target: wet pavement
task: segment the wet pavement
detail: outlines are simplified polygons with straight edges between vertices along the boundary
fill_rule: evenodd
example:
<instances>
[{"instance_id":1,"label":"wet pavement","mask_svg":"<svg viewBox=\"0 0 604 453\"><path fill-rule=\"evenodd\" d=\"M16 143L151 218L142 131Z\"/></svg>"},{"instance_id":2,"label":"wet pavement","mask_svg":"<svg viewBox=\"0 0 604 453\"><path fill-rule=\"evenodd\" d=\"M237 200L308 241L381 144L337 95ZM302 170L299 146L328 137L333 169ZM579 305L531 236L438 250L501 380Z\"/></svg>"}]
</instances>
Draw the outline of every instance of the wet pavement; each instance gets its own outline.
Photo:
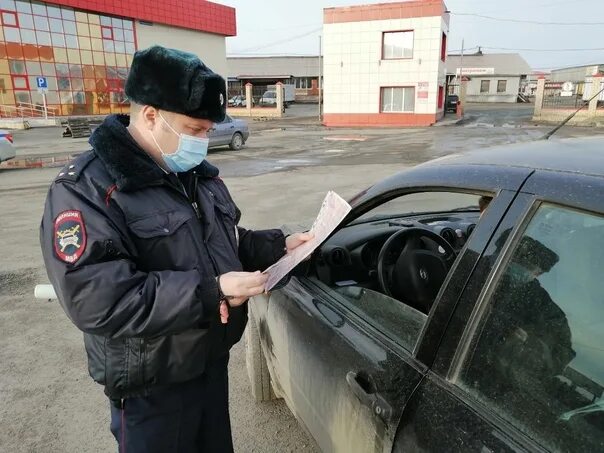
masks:
<instances>
[{"instance_id":1,"label":"wet pavement","mask_svg":"<svg viewBox=\"0 0 604 453\"><path fill-rule=\"evenodd\" d=\"M513 108L502 106L487 108L481 106L470 110L464 125L411 129L328 129L315 124L302 125L290 124L277 129L258 131L252 134L245 148L239 151L217 150L211 152L209 159L221 168L221 172L226 176L251 176L303 167L331 165L346 165L387 164L405 166L417 164L452 153L482 149L497 145L538 140L552 127L531 124L532 106L520 106ZM587 136L604 133L603 129L565 127L557 134L556 138Z\"/></svg>"},{"instance_id":2,"label":"wet pavement","mask_svg":"<svg viewBox=\"0 0 604 453\"><path fill-rule=\"evenodd\" d=\"M301 167L332 164L359 165L367 163L414 164L455 152L478 149L501 144L528 141L537 139L552 128L531 123L533 105L511 104L482 105L472 104L467 109L465 118L461 124L427 128L359 129L334 129L321 126L315 113L317 105L293 105L288 109L286 118L269 121L249 121L251 135L244 149L231 152L228 148L212 150L209 158L219 164L227 175L249 176ZM72 155L89 149L87 139L61 138L62 128L43 128L15 132L15 144L19 159L46 159ZM591 128L565 127L556 136L562 137L600 134L604 131ZM450 114L446 118L447 122L455 116Z\"/></svg>"}]
</instances>

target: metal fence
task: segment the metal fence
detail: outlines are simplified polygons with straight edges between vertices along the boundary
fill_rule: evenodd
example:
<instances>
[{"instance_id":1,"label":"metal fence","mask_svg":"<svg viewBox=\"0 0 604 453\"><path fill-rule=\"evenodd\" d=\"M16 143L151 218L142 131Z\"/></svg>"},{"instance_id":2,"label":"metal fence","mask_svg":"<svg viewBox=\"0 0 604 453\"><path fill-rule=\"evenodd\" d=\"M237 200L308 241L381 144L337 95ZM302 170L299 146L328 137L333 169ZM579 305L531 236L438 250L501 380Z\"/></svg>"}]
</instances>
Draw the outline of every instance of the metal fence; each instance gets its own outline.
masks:
<instances>
[{"instance_id":1,"label":"metal fence","mask_svg":"<svg viewBox=\"0 0 604 453\"><path fill-rule=\"evenodd\" d=\"M252 85L252 108L277 108L277 93L275 85ZM228 89L228 107L247 107L246 90L245 86L231 85Z\"/></svg>"},{"instance_id":2,"label":"metal fence","mask_svg":"<svg viewBox=\"0 0 604 453\"><path fill-rule=\"evenodd\" d=\"M459 96L460 94L460 85L456 83L449 83L447 87L447 95L455 95Z\"/></svg>"},{"instance_id":3,"label":"metal fence","mask_svg":"<svg viewBox=\"0 0 604 453\"><path fill-rule=\"evenodd\" d=\"M228 88L228 107L246 107L247 103L245 86L239 85L235 85Z\"/></svg>"},{"instance_id":4,"label":"metal fence","mask_svg":"<svg viewBox=\"0 0 604 453\"><path fill-rule=\"evenodd\" d=\"M253 106L261 108L277 108L277 93L275 85L253 85L252 90Z\"/></svg>"},{"instance_id":5,"label":"metal fence","mask_svg":"<svg viewBox=\"0 0 604 453\"><path fill-rule=\"evenodd\" d=\"M587 104L591 91L591 82L552 82L550 81L545 83L545 87L543 101L543 108L552 109L575 109Z\"/></svg>"}]
</instances>

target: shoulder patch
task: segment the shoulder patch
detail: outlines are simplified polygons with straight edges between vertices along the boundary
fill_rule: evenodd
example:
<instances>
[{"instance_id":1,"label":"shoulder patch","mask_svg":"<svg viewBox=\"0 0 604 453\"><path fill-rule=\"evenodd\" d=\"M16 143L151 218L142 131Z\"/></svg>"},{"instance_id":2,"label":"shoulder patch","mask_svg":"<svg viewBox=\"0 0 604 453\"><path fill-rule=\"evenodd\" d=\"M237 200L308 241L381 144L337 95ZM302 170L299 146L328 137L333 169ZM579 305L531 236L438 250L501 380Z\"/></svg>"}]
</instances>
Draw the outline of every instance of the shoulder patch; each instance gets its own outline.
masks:
<instances>
[{"instance_id":1,"label":"shoulder patch","mask_svg":"<svg viewBox=\"0 0 604 453\"><path fill-rule=\"evenodd\" d=\"M84 220L80 211L74 210L68 210L60 213L56 218L54 224L53 235L54 249L57 256L61 261L72 264L76 262L81 257L85 250L87 238Z\"/></svg>"}]
</instances>

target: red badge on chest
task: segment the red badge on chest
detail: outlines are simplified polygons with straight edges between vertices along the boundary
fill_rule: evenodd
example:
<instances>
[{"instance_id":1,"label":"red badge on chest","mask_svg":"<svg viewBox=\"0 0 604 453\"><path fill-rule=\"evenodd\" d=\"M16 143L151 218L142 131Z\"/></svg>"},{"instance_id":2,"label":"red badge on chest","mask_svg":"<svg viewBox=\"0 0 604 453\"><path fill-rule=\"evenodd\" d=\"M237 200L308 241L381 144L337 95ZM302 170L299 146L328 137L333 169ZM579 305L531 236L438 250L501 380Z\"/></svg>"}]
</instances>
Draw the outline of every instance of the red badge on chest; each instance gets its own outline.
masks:
<instances>
[{"instance_id":1,"label":"red badge on chest","mask_svg":"<svg viewBox=\"0 0 604 453\"><path fill-rule=\"evenodd\" d=\"M67 263L75 263L82 255L85 250L87 237L84 221L80 211L71 210L61 212L54 221L54 249L59 259Z\"/></svg>"}]
</instances>

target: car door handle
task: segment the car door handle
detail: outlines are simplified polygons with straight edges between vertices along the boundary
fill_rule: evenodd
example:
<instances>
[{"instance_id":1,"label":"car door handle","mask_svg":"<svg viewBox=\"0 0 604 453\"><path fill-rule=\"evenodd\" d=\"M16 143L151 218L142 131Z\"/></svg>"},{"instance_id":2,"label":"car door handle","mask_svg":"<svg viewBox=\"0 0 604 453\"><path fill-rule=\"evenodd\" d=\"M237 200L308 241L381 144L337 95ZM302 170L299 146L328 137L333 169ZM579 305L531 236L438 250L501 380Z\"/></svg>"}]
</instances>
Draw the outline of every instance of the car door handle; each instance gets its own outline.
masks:
<instances>
[{"instance_id":1,"label":"car door handle","mask_svg":"<svg viewBox=\"0 0 604 453\"><path fill-rule=\"evenodd\" d=\"M371 380L361 376L357 372L349 371L346 376L346 380L352 392L359 400L363 404L367 406L371 407L374 399L375 393L373 387L372 389Z\"/></svg>"},{"instance_id":2,"label":"car door handle","mask_svg":"<svg viewBox=\"0 0 604 453\"><path fill-rule=\"evenodd\" d=\"M313 299L313 303L317 309L326 320L332 325L337 328L341 328L345 323L344 319L334 310L322 302L316 299Z\"/></svg>"},{"instance_id":3,"label":"car door handle","mask_svg":"<svg viewBox=\"0 0 604 453\"><path fill-rule=\"evenodd\" d=\"M384 400L382 396L377 393L375 384L372 378L368 374L361 372L357 372L349 371L346 376L346 380L352 392L359 400L362 404L370 408L373 413L387 423L391 417L392 411L391 406Z\"/></svg>"}]
</instances>

